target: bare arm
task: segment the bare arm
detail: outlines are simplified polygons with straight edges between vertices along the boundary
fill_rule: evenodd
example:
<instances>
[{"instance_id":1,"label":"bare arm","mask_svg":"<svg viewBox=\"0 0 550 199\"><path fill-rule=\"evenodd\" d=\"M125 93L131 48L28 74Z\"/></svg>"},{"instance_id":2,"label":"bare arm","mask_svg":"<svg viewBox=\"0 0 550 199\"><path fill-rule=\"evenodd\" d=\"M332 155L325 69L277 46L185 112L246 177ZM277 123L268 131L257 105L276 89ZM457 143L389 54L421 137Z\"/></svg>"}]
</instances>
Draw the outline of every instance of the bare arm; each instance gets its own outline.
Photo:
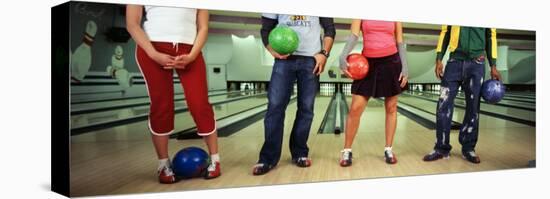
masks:
<instances>
[{"instance_id":1,"label":"bare arm","mask_svg":"<svg viewBox=\"0 0 550 199\"><path fill-rule=\"evenodd\" d=\"M359 37L360 32L361 20L362 19L353 19L351 24L350 29L351 33L358 37Z\"/></svg>"},{"instance_id":2,"label":"bare arm","mask_svg":"<svg viewBox=\"0 0 550 199\"><path fill-rule=\"evenodd\" d=\"M142 28L141 25L143 6L139 5L126 5L126 22L127 26L126 27L131 36L138 45L145 50L145 52L149 55L153 54L156 51L151 42Z\"/></svg>"},{"instance_id":3,"label":"bare arm","mask_svg":"<svg viewBox=\"0 0 550 199\"><path fill-rule=\"evenodd\" d=\"M194 44L189 54L193 59L196 58L201 51L205 44L207 40L209 26L208 28L209 16L208 10L199 9L197 13L197 36L196 36Z\"/></svg>"},{"instance_id":4,"label":"bare arm","mask_svg":"<svg viewBox=\"0 0 550 199\"><path fill-rule=\"evenodd\" d=\"M154 47L145 32L141 26L141 22L143 10L143 6L139 5L127 5L126 10L126 18L127 30L130 34L139 47L141 47L146 52L149 57L159 64L165 67L170 66L174 64L174 57L169 55L158 52Z\"/></svg>"},{"instance_id":5,"label":"bare arm","mask_svg":"<svg viewBox=\"0 0 550 199\"><path fill-rule=\"evenodd\" d=\"M400 22L394 22L396 23L395 34L396 39L397 43L398 44L403 43L403 36L402 23Z\"/></svg>"}]
</instances>

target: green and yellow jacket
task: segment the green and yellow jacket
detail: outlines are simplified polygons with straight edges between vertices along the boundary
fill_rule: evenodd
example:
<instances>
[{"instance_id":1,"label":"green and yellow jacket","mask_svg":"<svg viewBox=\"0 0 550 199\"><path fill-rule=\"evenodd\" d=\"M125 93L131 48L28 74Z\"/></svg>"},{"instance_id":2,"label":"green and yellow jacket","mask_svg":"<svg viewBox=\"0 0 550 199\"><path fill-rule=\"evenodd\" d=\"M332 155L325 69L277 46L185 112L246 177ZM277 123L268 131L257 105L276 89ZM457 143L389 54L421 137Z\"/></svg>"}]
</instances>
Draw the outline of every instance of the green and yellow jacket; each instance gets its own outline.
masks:
<instances>
[{"instance_id":1,"label":"green and yellow jacket","mask_svg":"<svg viewBox=\"0 0 550 199\"><path fill-rule=\"evenodd\" d=\"M497 52L497 47L496 28L485 28L467 27L443 25L441 31L438 41L436 52L437 52L436 60L442 60L448 47L450 51L450 57L459 60L469 60L476 59L482 56L486 56L490 66L496 66Z\"/></svg>"}]
</instances>

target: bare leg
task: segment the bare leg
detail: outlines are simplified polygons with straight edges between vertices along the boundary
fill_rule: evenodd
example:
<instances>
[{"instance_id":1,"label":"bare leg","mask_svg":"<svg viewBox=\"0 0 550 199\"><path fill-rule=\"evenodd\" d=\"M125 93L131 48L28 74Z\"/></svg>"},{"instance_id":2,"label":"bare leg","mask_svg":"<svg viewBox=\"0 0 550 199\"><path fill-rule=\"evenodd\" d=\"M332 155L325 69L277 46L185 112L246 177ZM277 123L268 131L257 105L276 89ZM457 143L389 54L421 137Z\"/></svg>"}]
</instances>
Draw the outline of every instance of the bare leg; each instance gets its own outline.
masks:
<instances>
[{"instance_id":1,"label":"bare leg","mask_svg":"<svg viewBox=\"0 0 550 199\"><path fill-rule=\"evenodd\" d=\"M218 144L217 140L218 140L217 132L215 132L210 135L204 137L204 140L208 148L210 155L219 153L218 152Z\"/></svg>"},{"instance_id":2,"label":"bare leg","mask_svg":"<svg viewBox=\"0 0 550 199\"><path fill-rule=\"evenodd\" d=\"M344 148L351 148L351 146L354 140L359 125L360 119L364 110L367 105L369 97L365 97L360 95L352 95L352 99L350 111L348 114L346 121L345 134L345 143Z\"/></svg>"},{"instance_id":3,"label":"bare leg","mask_svg":"<svg viewBox=\"0 0 550 199\"><path fill-rule=\"evenodd\" d=\"M386 119L385 124L386 122L385 130L386 142L385 147L391 147L393 142L394 135L396 130L397 116L397 106L398 96L396 95L394 96L385 98L385 103Z\"/></svg>"},{"instance_id":4,"label":"bare leg","mask_svg":"<svg viewBox=\"0 0 550 199\"><path fill-rule=\"evenodd\" d=\"M159 160L168 158L168 142L169 136L167 135L164 136L152 135L152 138L155 149Z\"/></svg>"}]
</instances>

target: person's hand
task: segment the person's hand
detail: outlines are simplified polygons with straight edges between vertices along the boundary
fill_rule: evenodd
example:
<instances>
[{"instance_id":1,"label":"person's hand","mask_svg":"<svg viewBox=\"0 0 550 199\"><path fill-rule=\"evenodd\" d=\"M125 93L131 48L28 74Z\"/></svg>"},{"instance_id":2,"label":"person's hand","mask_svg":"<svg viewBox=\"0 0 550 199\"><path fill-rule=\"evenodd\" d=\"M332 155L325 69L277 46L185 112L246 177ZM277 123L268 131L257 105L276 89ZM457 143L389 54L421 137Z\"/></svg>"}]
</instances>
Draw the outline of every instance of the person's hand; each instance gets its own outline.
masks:
<instances>
[{"instance_id":1,"label":"person's hand","mask_svg":"<svg viewBox=\"0 0 550 199\"><path fill-rule=\"evenodd\" d=\"M352 79L355 79L353 77L347 68L341 71L348 77Z\"/></svg>"},{"instance_id":2,"label":"person's hand","mask_svg":"<svg viewBox=\"0 0 550 199\"><path fill-rule=\"evenodd\" d=\"M435 74L437 78L441 80L443 76L443 64L441 60L437 60L436 63L435 70Z\"/></svg>"},{"instance_id":3,"label":"person's hand","mask_svg":"<svg viewBox=\"0 0 550 199\"><path fill-rule=\"evenodd\" d=\"M495 79L501 81L501 76L497 69L496 70L496 66L492 66L491 69L491 73L490 71L491 75L490 73L492 79Z\"/></svg>"},{"instance_id":4,"label":"person's hand","mask_svg":"<svg viewBox=\"0 0 550 199\"><path fill-rule=\"evenodd\" d=\"M314 56L314 57L316 61L315 66L312 72L318 76L324 71L324 67L326 63L327 57L324 55L319 53L315 55Z\"/></svg>"},{"instance_id":5,"label":"person's hand","mask_svg":"<svg viewBox=\"0 0 550 199\"><path fill-rule=\"evenodd\" d=\"M175 57L156 51L148 55L148 56L156 62L162 66L165 67L173 65L175 60Z\"/></svg>"},{"instance_id":6,"label":"person's hand","mask_svg":"<svg viewBox=\"0 0 550 199\"><path fill-rule=\"evenodd\" d=\"M408 81L408 77L405 75L404 75L401 73L399 77L400 85L401 88L404 88Z\"/></svg>"},{"instance_id":7,"label":"person's hand","mask_svg":"<svg viewBox=\"0 0 550 199\"><path fill-rule=\"evenodd\" d=\"M353 77L349 71L348 69L347 56L346 57L343 53L339 58L340 66L339 66L342 72L348 77L352 79L353 79Z\"/></svg>"},{"instance_id":8,"label":"person's hand","mask_svg":"<svg viewBox=\"0 0 550 199\"><path fill-rule=\"evenodd\" d=\"M270 53L271 53L274 58L281 59L287 59L290 54L282 55L278 53L274 50L272 49L270 45L268 45L267 48Z\"/></svg>"},{"instance_id":9,"label":"person's hand","mask_svg":"<svg viewBox=\"0 0 550 199\"><path fill-rule=\"evenodd\" d=\"M190 54L181 54L183 55L176 56L174 61L173 65L169 66L166 66L165 69L175 68L176 69L185 69L187 65L194 61L196 58L197 57Z\"/></svg>"}]
</instances>

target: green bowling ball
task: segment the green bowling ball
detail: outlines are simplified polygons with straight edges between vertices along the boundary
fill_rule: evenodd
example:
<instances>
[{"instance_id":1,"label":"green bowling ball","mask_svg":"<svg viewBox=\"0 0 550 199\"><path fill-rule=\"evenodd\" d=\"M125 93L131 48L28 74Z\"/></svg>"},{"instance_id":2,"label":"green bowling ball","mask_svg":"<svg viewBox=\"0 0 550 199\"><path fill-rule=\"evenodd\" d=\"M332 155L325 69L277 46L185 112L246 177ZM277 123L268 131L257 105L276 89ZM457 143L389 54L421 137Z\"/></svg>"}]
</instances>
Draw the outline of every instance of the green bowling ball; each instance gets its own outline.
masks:
<instances>
[{"instance_id":1,"label":"green bowling ball","mask_svg":"<svg viewBox=\"0 0 550 199\"><path fill-rule=\"evenodd\" d=\"M297 34L295 31L288 27L282 26L278 26L271 31L268 38L269 43L271 46L273 50L282 55L290 54L294 52L298 47L299 43L299 39Z\"/></svg>"}]
</instances>

